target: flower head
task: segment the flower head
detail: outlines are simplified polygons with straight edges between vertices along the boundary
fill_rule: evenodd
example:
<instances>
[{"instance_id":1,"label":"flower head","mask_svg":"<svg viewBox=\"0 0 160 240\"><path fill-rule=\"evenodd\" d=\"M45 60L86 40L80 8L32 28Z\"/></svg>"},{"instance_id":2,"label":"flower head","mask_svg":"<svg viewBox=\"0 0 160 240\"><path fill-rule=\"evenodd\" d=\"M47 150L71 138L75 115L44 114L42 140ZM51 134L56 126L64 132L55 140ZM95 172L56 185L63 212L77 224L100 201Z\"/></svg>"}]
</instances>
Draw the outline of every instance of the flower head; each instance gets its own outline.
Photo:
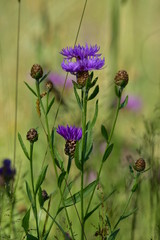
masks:
<instances>
[{"instance_id":1,"label":"flower head","mask_svg":"<svg viewBox=\"0 0 160 240\"><path fill-rule=\"evenodd\" d=\"M7 183L9 183L10 180L14 180L14 176L16 172L16 170L11 168L11 161L9 159L5 159L3 162L3 165L0 169L0 185L3 186Z\"/></svg>"},{"instance_id":2,"label":"flower head","mask_svg":"<svg viewBox=\"0 0 160 240\"><path fill-rule=\"evenodd\" d=\"M64 151L66 155L71 156L69 157L73 157L75 152L76 146L76 142L80 140L82 137L82 130L81 128L77 128L74 126L72 127L71 125L70 128L67 124L67 127L62 126L58 126L57 131L57 133L61 135L61 136L65 138L66 142Z\"/></svg>"},{"instance_id":3,"label":"flower head","mask_svg":"<svg viewBox=\"0 0 160 240\"><path fill-rule=\"evenodd\" d=\"M103 59L100 58L101 54L97 53L100 49L97 45L93 46L90 45L90 48L87 43L85 46L78 45L73 48L71 47L64 48L60 53L64 56L64 59L61 65L64 70L73 74L75 74L78 72L90 71L91 70L97 69L97 70L102 68L105 62L105 61L104 57ZM74 59L76 61L71 61Z\"/></svg>"},{"instance_id":4,"label":"flower head","mask_svg":"<svg viewBox=\"0 0 160 240\"><path fill-rule=\"evenodd\" d=\"M71 125L70 128L67 124L67 127L62 126L58 126L57 131L57 133L61 135L61 136L65 138L65 140L70 140L79 141L82 137L82 129L80 128L78 128L74 126L72 127Z\"/></svg>"}]
</instances>

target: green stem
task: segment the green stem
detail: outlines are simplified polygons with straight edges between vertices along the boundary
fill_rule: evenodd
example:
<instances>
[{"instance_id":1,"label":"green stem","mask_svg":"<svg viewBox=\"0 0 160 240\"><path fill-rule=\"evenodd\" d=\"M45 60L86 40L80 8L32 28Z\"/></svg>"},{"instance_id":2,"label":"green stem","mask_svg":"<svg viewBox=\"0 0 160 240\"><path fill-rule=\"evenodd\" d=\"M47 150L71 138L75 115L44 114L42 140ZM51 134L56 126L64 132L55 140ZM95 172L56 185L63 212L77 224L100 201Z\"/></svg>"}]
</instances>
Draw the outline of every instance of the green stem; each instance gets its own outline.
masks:
<instances>
[{"instance_id":1,"label":"green stem","mask_svg":"<svg viewBox=\"0 0 160 240\"><path fill-rule=\"evenodd\" d=\"M82 89L82 100L83 104L82 113L82 158L81 165L82 163L81 180L81 227L82 225L81 232L81 240L85 239L84 238L84 201L83 196L84 180L84 168L85 156L86 140L86 127L87 111L87 101L88 95L87 86Z\"/></svg>"},{"instance_id":2,"label":"green stem","mask_svg":"<svg viewBox=\"0 0 160 240\"><path fill-rule=\"evenodd\" d=\"M41 99L40 92L39 82L37 80L36 82L36 86L37 90L38 98L44 114L45 118L45 120L47 131L48 137L47 135L47 140L49 144L50 151L52 159L55 172L57 181L58 184L58 173L55 161L54 153L52 145L52 141L49 127L48 118L46 113ZM66 208L65 205L63 197L63 194L61 188L59 188L60 193L62 201L62 203L64 207L68 223L71 233L73 240L74 238L74 236L70 220L69 221L69 216Z\"/></svg>"},{"instance_id":3,"label":"green stem","mask_svg":"<svg viewBox=\"0 0 160 240\"><path fill-rule=\"evenodd\" d=\"M37 210L36 195L34 186L34 182L33 169L33 160L32 162L33 154L33 149L34 143L30 143L30 164L31 180L32 188L33 196L34 204L33 202L34 208L35 209L33 209L36 222L37 236L39 240L39 230L38 219Z\"/></svg>"},{"instance_id":4,"label":"green stem","mask_svg":"<svg viewBox=\"0 0 160 240\"><path fill-rule=\"evenodd\" d=\"M116 113L113 125L108 139L108 143L106 148L106 150L109 145L112 139L112 138L115 128L118 116L120 108L121 100L122 92L120 89L120 95L118 101ZM96 184L91 195L87 208L85 216L86 215L87 215L92 201L96 187ZM97 179L97 185L99 181L99 180L103 165L103 161L101 161L101 164L98 172Z\"/></svg>"}]
</instances>

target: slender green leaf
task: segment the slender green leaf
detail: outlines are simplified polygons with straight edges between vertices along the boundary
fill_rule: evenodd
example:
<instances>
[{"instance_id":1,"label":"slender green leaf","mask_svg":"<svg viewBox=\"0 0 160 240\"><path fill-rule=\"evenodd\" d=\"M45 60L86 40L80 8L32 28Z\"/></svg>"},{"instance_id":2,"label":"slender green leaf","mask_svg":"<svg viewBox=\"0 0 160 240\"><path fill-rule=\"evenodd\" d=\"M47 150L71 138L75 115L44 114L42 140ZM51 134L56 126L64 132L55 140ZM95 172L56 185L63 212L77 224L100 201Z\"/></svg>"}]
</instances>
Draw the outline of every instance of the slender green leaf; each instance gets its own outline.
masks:
<instances>
[{"instance_id":1,"label":"slender green leaf","mask_svg":"<svg viewBox=\"0 0 160 240\"><path fill-rule=\"evenodd\" d=\"M90 147L90 148L86 154L85 159L86 162L88 160L91 153L93 149L93 143Z\"/></svg>"},{"instance_id":2,"label":"slender green leaf","mask_svg":"<svg viewBox=\"0 0 160 240\"><path fill-rule=\"evenodd\" d=\"M65 200L66 197L67 199L68 194L69 194L74 182L75 181L70 181L72 182L68 183L66 187L63 195Z\"/></svg>"},{"instance_id":3,"label":"slender green leaf","mask_svg":"<svg viewBox=\"0 0 160 240\"><path fill-rule=\"evenodd\" d=\"M108 146L104 154L102 161L105 162L111 153L113 149L114 144L112 144Z\"/></svg>"},{"instance_id":4,"label":"slender green leaf","mask_svg":"<svg viewBox=\"0 0 160 240\"><path fill-rule=\"evenodd\" d=\"M48 166L49 165L46 166L42 169L37 181L36 186L35 192L36 194L38 190L43 182L45 178Z\"/></svg>"},{"instance_id":5,"label":"slender green leaf","mask_svg":"<svg viewBox=\"0 0 160 240\"><path fill-rule=\"evenodd\" d=\"M60 155L56 148L54 148L55 158L56 156L55 161L56 165L61 169L63 168L63 160Z\"/></svg>"},{"instance_id":6,"label":"slender green leaf","mask_svg":"<svg viewBox=\"0 0 160 240\"><path fill-rule=\"evenodd\" d=\"M123 220L127 218L137 211L138 208L136 208L130 212L129 213L124 215L120 217L120 220Z\"/></svg>"},{"instance_id":7,"label":"slender green leaf","mask_svg":"<svg viewBox=\"0 0 160 240\"><path fill-rule=\"evenodd\" d=\"M29 234L28 234L27 235L27 240L37 240L39 239L34 236Z\"/></svg>"},{"instance_id":8,"label":"slender green leaf","mask_svg":"<svg viewBox=\"0 0 160 240\"><path fill-rule=\"evenodd\" d=\"M35 91L30 87L28 83L24 81L25 84L32 93L37 97L37 95Z\"/></svg>"},{"instance_id":9,"label":"slender green leaf","mask_svg":"<svg viewBox=\"0 0 160 240\"><path fill-rule=\"evenodd\" d=\"M47 116L55 100L55 97L53 97L47 109L46 114Z\"/></svg>"},{"instance_id":10,"label":"slender green leaf","mask_svg":"<svg viewBox=\"0 0 160 240\"><path fill-rule=\"evenodd\" d=\"M89 125L89 130L91 130L94 126L96 122L98 114L98 99L96 102L94 116L92 121Z\"/></svg>"},{"instance_id":11,"label":"slender green leaf","mask_svg":"<svg viewBox=\"0 0 160 240\"><path fill-rule=\"evenodd\" d=\"M80 191L76 193L70 197L64 200L64 201L65 207L68 207L73 205L81 201L81 191ZM86 187L83 190L83 196L84 198L90 194L93 190L97 184L97 183L96 179L95 181L91 183ZM62 207L60 207L57 213L58 214L64 207L64 206Z\"/></svg>"},{"instance_id":12,"label":"slender green leaf","mask_svg":"<svg viewBox=\"0 0 160 240\"><path fill-rule=\"evenodd\" d=\"M96 83L98 79L98 77L96 77L90 84L89 82L89 87L90 89L95 86Z\"/></svg>"},{"instance_id":13,"label":"slender green leaf","mask_svg":"<svg viewBox=\"0 0 160 240\"><path fill-rule=\"evenodd\" d=\"M58 179L58 185L60 189L61 187L61 185L65 177L66 173L64 170L60 175Z\"/></svg>"},{"instance_id":14,"label":"slender green leaf","mask_svg":"<svg viewBox=\"0 0 160 240\"><path fill-rule=\"evenodd\" d=\"M101 132L106 141L107 143L108 141L108 133L104 125L101 125Z\"/></svg>"},{"instance_id":15,"label":"slender green leaf","mask_svg":"<svg viewBox=\"0 0 160 240\"><path fill-rule=\"evenodd\" d=\"M56 129L52 128L51 136L52 148L53 150L54 146L54 134L55 130Z\"/></svg>"},{"instance_id":16,"label":"slender green leaf","mask_svg":"<svg viewBox=\"0 0 160 240\"><path fill-rule=\"evenodd\" d=\"M93 70L89 76L90 80L92 81L94 74Z\"/></svg>"},{"instance_id":17,"label":"slender green leaf","mask_svg":"<svg viewBox=\"0 0 160 240\"><path fill-rule=\"evenodd\" d=\"M45 79L46 79L50 72L50 71L44 75L40 80L39 83L40 83Z\"/></svg>"},{"instance_id":18,"label":"slender green leaf","mask_svg":"<svg viewBox=\"0 0 160 240\"><path fill-rule=\"evenodd\" d=\"M38 194L38 199L40 207L42 208L44 204L44 200L42 196L42 190L40 186Z\"/></svg>"},{"instance_id":19,"label":"slender green leaf","mask_svg":"<svg viewBox=\"0 0 160 240\"><path fill-rule=\"evenodd\" d=\"M135 183L134 186L133 186L131 191L134 192L136 191L138 187L138 183Z\"/></svg>"},{"instance_id":20,"label":"slender green leaf","mask_svg":"<svg viewBox=\"0 0 160 240\"><path fill-rule=\"evenodd\" d=\"M90 96L89 95L88 101L94 99L97 95L99 91L99 86L97 85Z\"/></svg>"},{"instance_id":21,"label":"slender green leaf","mask_svg":"<svg viewBox=\"0 0 160 240\"><path fill-rule=\"evenodd\" d=\"M121 103L120 108L121 109L125 107L126 105L127 107L128 99L128 95L127 95L124 101Z\"/></svg>"},{"instance_id":22,"label":"slender green leaf","mask_svg":"<svg viewBox=\"0 0 160 240\"><path fill-rule=\"evenodd\" d=\"M30 158L24 143L20 134L19 132L18 134L18 138L23 151L26 157L30 160Z\"/></svg>"},{"instance_id":23,"label":"slender green leaf","mask_svg":"<svg viewBox=\"0 0 160 240\"><path fill-rule=\"evenodd\" d=\"M82 89L82 86L80 85L76 82L72 80L73 86L77 87L75 88L78 89Z\"/></svg>"},{"instance_id":24,"label":"slender green leaf","mask_svg":"<svg viewBox=\"0 0 160 240\"><path fill-rule=\"evenodd\" d=\"M121 229L118 229L113 232L112 233L109 237L108 240L115 240L115 239L117 235L120 230Z\"/></svg>"},{"instance_id":25,"label":"slender green leaf","mask_svg":"<svg viewBox=\"0 0 160 240\"><path fill-rule=\"evenodd\" d=\"M30 214L30 208L26 213L22 220L22 226L24 229L25 233L27 233L29 228L29 224Z\"/></svg>"},{"instance_id":26,"label":"slender green leaf","mask_svg":"<svg viewBox=\"0 0 160 240\"><path fill-rule=\"evenodd\" d=\"M115 86L115 93L118 98L119 98L121 94L120 90L118 86Z\"/></svg>"},{"instance_id":27,"label":"slender green leaf","mask_svg":"<svg viewBox=\"0 0 160 240\"><path fill-rule=\"evenodd\" d=\"M77 102L81 110L82 107L80 98L76 88L74 84L74 91Z\"/></svg>"},{"instance_id":28,"label":"slender green leaf","mask_svg":"<svg viewBox=\"0 0 160 240\"><path fill-rule=\"evenodd\" d=\"M26 191L29 199L33 207L33 200L30 187L29 186L27 181L25 182L26 184Z\"/></svg>"},{"instance_id":29,"label":"slender green leaf","mask_svg":"<svg viewBox=\"0 0 160 240\"><path fill-rule=\"evenodd\" d=\"M104 203L102 202L105 202L115 191L114 189L110 194L103 199L103 201L98 204L97 205L97 206L93 208L90 212L85 215L84 220L85 222L99 207L100 206Z\"/></svg>"},{"instance_id":30,"label":"slender green leaf","mask_svg":"<svg viewBox=\"0 0 160 240\"><path fill-rule=\"evenodd\" d=\"M74 157L76 166L79 170L82 170L82 166L81 165L79 153L80 153L79 149L80 147L80 143L81 142L77 141L76 146Z\"/></svg>"},{"instance_id":31,"label":"slender green leaf","mask_svg":"<svg viewBox=\"0 0 160 240\"><path fill-rule=\"evenodd\" d=\"M110 232L112 228L111 225L109 218L106 213L106 219L107 225L109 226Z\"/></svg>"}]
</instances>

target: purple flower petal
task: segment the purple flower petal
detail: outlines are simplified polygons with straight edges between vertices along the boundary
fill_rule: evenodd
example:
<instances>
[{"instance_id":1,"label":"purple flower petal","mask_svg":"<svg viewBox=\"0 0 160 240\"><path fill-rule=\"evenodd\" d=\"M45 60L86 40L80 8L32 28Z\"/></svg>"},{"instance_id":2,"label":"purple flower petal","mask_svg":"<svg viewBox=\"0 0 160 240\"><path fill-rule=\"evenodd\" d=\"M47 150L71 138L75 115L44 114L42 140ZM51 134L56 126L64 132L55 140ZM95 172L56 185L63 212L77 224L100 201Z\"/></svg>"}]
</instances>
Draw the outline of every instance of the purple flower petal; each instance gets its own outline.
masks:
<instances>
[{"instance_id":1,"label":"purple flower petal","mask_svg":"<svg viewBox=\"0 0 160 240\"><path fill-rule=\"evenodd\" d=\"M65 140L72 140L79 141L82 137L82 129L80 128L78 128L74 126L72 127L71 125L70 128L67 124L67 127L62 126L58 126L57 131L57 133L61 135L61 136L65 138Z\"/></svg>"}]
</instances>

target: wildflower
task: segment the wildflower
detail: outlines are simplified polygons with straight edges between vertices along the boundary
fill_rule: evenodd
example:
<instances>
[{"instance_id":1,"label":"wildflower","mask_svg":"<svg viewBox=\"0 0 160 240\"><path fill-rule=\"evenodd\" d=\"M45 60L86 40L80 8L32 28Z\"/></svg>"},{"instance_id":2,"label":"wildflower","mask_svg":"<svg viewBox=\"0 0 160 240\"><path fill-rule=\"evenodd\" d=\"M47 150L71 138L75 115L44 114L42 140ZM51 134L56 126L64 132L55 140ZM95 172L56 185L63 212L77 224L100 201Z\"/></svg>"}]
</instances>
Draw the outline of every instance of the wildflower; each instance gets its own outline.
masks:
<instances>
[{"instance_id":1,"label":"wildflower","mask_svg":"<svg viewBox=\"0 0 160 240\"><path fill-rule=\"evenodd\" d=\"M124 88L128 83L129 78L128 74L125 70L122 70L118 71L118 72L115 77L115 79L114 77L115 83L116 85L121 87Z\"/></svg>"},{"instance_id":2,"label":"wildflower","mask_svg":"<svg viewBox=\"0 0 160 240\"><path fill-rule=\"evenodd\" d=\"M80 140L82 137L82 129L80 128L78 128L74 126L72 127L71 125L70 128L67 124L67 127L62 126L58 126L57 131L57 133L61 135L66 141L65 148L64 150L66 155L73 156L74 156L76 146L76 142Z\"/></svg>"},{"instance_id":3,"label":"wildflower","mask_svg":"<svg viewBox=\"0 0 160 240\"><path fill-rule=\"evenodd\" d=\"M3 162L3 166L0 169L0 186L4 186L4 185L9 183L12 180L14 180L14 177L16 173L16 170L11 168L11 161L9 159L5 159Z\"/></svg>"},{"instance_id":4,"label":"wildflower","mask_svg":"<svg viewBox=\"0 0 160 240\"><path fill-rule=\"evenodd\" d=\"M102 68L104 65L105 61L104 57L102 60L100 57L102 55L97 52L101 49L97 45L93 46L90 45L90 48L87 43L85 46L78 45L73 48L69 47L62 49L62 51L60 52L64 57L64 59L61 65L64 71L69 72L72 74L76 75L78 84L82 86L84 86L87 79L88 79L89 75L88 71L94 70L98 70Z\"/></svg>"},{"instance_id":5,"label":"wildflower","mask_svg":"<svg viewBox=\"0 0 160 240\"><path fill-rule=\"evenodd\" d=\"M31 69L31 74L30 72L31 77L37 80L39 80L43 75L43 71L42 67L38 64L34 64Z\"/></svg>"},{"instance_id":6,"label":"wildflower","mask_svg":"<svg viewBox=\"0 0 160 240\"><path fill-rule=\"evenodd\" d=\"M36 142L38 139L38 135L37 131L33 128L31 128L27 133L26 137L28 141L30 141L32 143Z\"/></svg>"},{"instance_id":7,"label":"wildflower","mask_svg":"<svg viewBox=\"0 0 160 240\"><path fill-rule=\"evenodd\" d=\"M143 158L138 158L140 159L136 160L134 167L134 168L137 172L141 172L145 170L145 164L146 166L145 161Z\"/></svg>"}]
</instances>

